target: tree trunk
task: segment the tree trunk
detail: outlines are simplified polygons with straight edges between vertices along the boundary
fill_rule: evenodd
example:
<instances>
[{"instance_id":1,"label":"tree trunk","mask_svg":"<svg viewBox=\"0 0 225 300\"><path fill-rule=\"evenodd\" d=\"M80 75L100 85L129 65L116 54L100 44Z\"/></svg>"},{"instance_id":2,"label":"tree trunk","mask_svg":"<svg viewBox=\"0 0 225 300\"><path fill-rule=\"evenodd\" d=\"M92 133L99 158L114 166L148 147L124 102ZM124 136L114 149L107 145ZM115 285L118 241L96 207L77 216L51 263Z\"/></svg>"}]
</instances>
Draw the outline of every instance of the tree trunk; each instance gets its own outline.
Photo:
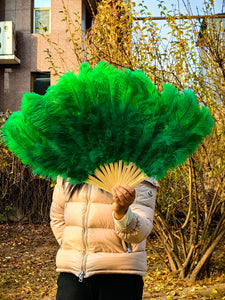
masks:
<instances>
[{"instance_id":1,"label":"tree trunk","mask_svg":"<svg viewBox=\"0 0 225 300\"><path fill-rule=\"evenodd\" d=\"M225 234L225 228L224 230L220 232L220 233L212 243L205 253L199 261L197 265L194 269L191 274L189 274L186 278L187 281L192 283L195 282L197 277L205 263L210 255L212 254L216 247L224 236Z\"/></svg>"}]
</instances>

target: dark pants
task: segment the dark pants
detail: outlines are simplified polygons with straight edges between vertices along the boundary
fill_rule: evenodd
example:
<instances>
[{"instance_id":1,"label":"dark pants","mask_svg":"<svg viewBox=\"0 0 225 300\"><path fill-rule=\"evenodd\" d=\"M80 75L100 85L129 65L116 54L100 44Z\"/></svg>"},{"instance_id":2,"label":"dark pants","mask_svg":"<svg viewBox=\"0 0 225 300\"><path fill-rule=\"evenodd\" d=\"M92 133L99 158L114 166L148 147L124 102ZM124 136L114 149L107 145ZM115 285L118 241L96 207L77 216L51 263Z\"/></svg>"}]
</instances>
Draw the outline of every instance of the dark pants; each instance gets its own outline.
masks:
<instances>
[{"instance_id":1,"label":"dark pants","mask_svg":"<svg viewBox=\"0 0 225 300\"><path fill-rule=\"evenodd\" d=\"M84 278L83 282L78 282L78 277L70 273L60 273L57 283L58 285L56 300L141 300L143 291L143 281L142 277L138 275L118 274L106 274L94 275L88 278Z\"/></svg>"}]
</instances>

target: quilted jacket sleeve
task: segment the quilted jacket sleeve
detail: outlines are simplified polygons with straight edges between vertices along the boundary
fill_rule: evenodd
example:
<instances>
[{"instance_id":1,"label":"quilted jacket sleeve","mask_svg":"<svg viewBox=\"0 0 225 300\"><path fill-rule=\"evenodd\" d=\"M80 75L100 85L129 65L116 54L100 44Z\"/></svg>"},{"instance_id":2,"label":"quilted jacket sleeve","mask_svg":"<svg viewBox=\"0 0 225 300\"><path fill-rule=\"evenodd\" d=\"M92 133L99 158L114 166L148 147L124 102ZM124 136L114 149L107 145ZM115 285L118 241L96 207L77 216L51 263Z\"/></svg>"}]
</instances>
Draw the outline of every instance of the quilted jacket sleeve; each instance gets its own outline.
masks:
<instances>
[{"instance_id":1,"label":"quilted jacket sleeve","mask_svg":"<svg viewBox=\"0 0 225 300\"><path fill-rule=\"evenodd\" d=\"M57 183L54 189L53 195L53 199L50 210L50 225L54 235L59 244L61 244L62 235L64 230L65 225L64 218L65 195L64 190L62 184L62 180L58 177L57 182Z\"/></svg>"},{"instance_id":2,"label":"quilted jacket sleeve","mask_svg":"<svg viewBox=\"0 0 225 300\"><path fill-rule=\"evenodd\" d=\"M152 183L148 181L144 181L144 182L135 187L136 193L136 197L134 203L130 206L132 213L132 218L130 224L123 228L122 228L115 223L115 228L116 232L120 238L129 243L139 243L146 239L152 230L153 226L153 221L155 205L157 187L157 183Z\"/></svg>"}]
</instances>

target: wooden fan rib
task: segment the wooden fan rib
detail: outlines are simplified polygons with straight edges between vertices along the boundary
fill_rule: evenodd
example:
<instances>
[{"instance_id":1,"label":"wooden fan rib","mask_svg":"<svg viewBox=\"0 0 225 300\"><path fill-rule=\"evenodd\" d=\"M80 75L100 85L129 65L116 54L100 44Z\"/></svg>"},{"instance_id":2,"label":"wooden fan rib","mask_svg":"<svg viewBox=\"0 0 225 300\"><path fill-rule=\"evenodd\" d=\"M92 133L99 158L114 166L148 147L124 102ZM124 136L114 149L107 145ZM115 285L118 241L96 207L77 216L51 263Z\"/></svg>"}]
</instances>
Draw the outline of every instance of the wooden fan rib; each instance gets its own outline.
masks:
<instances>
[{"instance_id":1,"label":"wooden fan rib","mask_svg":"<svg viewBox=\"0 0 225 300\"><path fill-rule=\"evenodd\" d=\"M94 174L97 178L97 179L101 181L104 186L104 189L111 192L109 178L108 179L108 174L107 172L103 173L98 169L96 169ZM99 168L103 168L102 166Z\"/></svg>"},{"instance_id":2,"label":"wooden fan rib","mask_svg":"<svg viewBox=\"0 0 225 300\"><path fill-rule=\"evenodd\" d=\"M144 174L142 172L141 174L132 181L131 181L129 185L132 187L134 187L145 180L146 179L149 177Z\"/></svg>"},{"instance_id":3,"label":"wooden fan rib","mask_svg":"<svg viewBox=\"0 0 225 300\"><path fill-rule=\"evenodd\" d=\"M94 176L89 176L87 182L107 191L107 192L111 193L112 189L115 185L123 185L125 184L130 186L133 187L146 179L147 177L142 171L142 170L138 168L131 161L129 164L125 163L123 163L121 159L119 162L112 163L101 166L97 169L95 171Z\"/></svg>"},{"instance_id":4,"label":"wooden fan rib","mask_svg":"<svg viewBox=\"0 0 225 300\"><path fill-rule=\"evenodd\" d=\"M100 166L100 169L104 176L107 176L108 174L107 170L106 170L105 166Z\"/></svg>"},{"instance_id":5,"label":"wooden fan rib","mask_svg":"<svg viewBox=\"0 0 225 300\"><path fill-rule=\"evenodd\" d=\"M110 164L105 166L107 168L108 174L108 183L107 185L109 190L111 191L114 185L115 180L115 176L114 172L115 174L114 166L111 162Z\"/></svg>"},{"instance_id":6,"label":"wooden fan rib","mask_svg":"<svg viewBox=\"0 0 225 300\"><path fill-rule=\"evenodd\" d=\"M96 169L94 173L94 176L98 178L99 180L103 182L105 178L104 174L98 169Z\"/></svg>"},{"instance_id":7,"label":"wooden fan rib","mask_svg":"<svg viewBox=\"0 0 225 300\"><path fill-rule=\"evenodd\" d=\"M127 165L128 167L127 163L124 163L123 166L121 174L121 181L124 182L125 177L127 169Z\"/></svg>"},{"instance_id":8,"label":"wooden fan rib","mask_svg":"<svg viewBox=\"0 0 225 300\"><path fill-rule=\"evenodd\" d=\"M134 179L142 173L141 169L137 168L137 166L134 166L133 171L134 171L130 177L129 176L129 181L128 182L132 181Z\"/></svg>"},{"instance_id":9,"label":"wooden fan rib","mask_svg":"<svg viewBox=\"0 0 225 300\"><path fill-rule=\"evenodd\" d=\"M117 180L117 184L120 185L122 184L121 180L121 176L123 165L123 164L122 160L120 160L118 165Z\"/></svg>"},{"instance_id":10,"label":"wooden fan rib","mask_svg":"<svg viewBox=\"0 0 225 300\"><path fill-rule=\"evenodd\" d=\"M110 183L110 177L109 179L110 169L109 171L106 167L107 165L103 166L100 167L100 168L102 171L104 175L103 179L100 179L104 182L105 186L109 187Z\"/></svg>"},{"instance_id":11,"label":"wooden fan rib","mask_svg":"<svg viewBox=\"0 0 225 300\"><path fill-rule=\"evenodd\" d=\"M116 179L117 181L116 177L118 172L118 163L116 162L117 163L112 164L114 163L110 163L111 175L110 173L111 183L111 189L116 183Z\"/></svg>"},{"instance_id":12,"label":"wooden fan rib","mask_svg":"<svg viewBox=\"0 0 225 300\"><path fill-rule=\"evenodd\" d=\"M111 183L112 187L116 184L117 180L118 167L118 163L117 162L115 163L110 163L110 168L111 172L109 176L110 176L111 180Z\"/></svg>"},{"instance_id":13,"label":"wooden fan rib","mask_svg":"<svg viewBox=\"0 0 225 300\"><path fill-rule=\"evenodd\" d=\"M98 180L98 179L92 176L89 176L87 181L85 181L89 184L95 185L95 186L108 192L112 192L108 190L106 185Z\"/></svg>"},{"instance_id":14,"label":"wooden fan rib","mask_svg":"<svg viewBox=\"0 0 225 300\"><path fill-rule=\"evenodd\" d=\"M134 165L133 166L129 173L127 177L127 182L128 186L130 182L131 181L135 178L137 177L138 173L140 173L141 170L139 169Z\"/></svg>"},{"instance_id":15,"label":"wooden fan rib","mask_svg":"<svg viewBox=\"0 0 225 300\"><path fill-rule=\"evenodd\" d=\"M124 177L124 179L123 179L126 184L127 184L129 178L133 172L134 171L132 171L134 166L133 163L130 162L126 170Z\"/></svg>"}]
</instances>

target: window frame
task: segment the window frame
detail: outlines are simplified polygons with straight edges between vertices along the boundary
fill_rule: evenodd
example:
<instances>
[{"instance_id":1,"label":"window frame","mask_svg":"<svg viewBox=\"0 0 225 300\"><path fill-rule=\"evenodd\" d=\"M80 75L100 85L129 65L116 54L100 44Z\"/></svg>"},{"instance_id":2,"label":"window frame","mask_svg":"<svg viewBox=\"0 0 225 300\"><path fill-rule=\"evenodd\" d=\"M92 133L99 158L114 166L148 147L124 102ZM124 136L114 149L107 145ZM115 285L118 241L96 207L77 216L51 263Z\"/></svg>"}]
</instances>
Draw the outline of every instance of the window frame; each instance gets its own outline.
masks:
<instances>
[{"instance_id":1,"label":"window frame","mask_svg":"<svg viewBox=\"0 0 225 300\"><path fill-rule=\"evenodd\" d=\"M39 33L40 32L35 32L36 29L35 24L35 20L36 20L35 16L35 12L38 11L42 10L42 11L44 10L49 11L49 30L45 32L47 33L51 33L51 7L46 7L34 8L34 5L33 7L33 26L32 30L34 34L41 34L41 32Z\"/></svg>"},{"instance_id":2,"label":"window frame","mask_svg":"<svg viewBox=\"0 0 225 300\"><path fill-rule=\"evenodd\" d=\"M52 86L51 85L51 72L31 72L31 92L32 92L36 93L40 95L44 95L46 92L49 86ZM40 78L46 78L44 77L38 77L38 75L48 75L48 77L45 77L49 79L49 84L50 85L46 88L45 93L41 94L37 93L38 92L34 90L35 83L34 85L34 83L35 79Z\"/></svg>"}]
</instances>

